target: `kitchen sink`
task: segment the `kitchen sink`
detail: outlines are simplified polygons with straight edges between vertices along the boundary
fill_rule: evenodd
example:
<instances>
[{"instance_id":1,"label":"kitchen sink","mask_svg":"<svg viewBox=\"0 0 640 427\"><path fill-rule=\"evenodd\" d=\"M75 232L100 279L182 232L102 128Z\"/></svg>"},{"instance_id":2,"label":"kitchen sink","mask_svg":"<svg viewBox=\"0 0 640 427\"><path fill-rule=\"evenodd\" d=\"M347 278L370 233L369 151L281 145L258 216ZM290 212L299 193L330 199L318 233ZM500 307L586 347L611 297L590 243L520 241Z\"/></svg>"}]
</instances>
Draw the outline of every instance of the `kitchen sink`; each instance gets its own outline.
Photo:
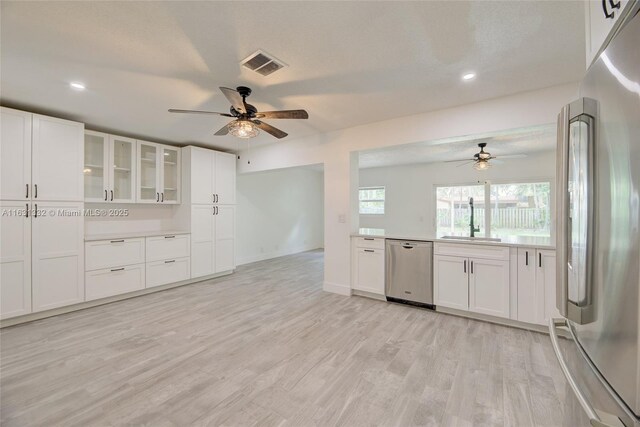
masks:
<instances>
[{"instance_id":1,"label":"kitchen sink","mask_svg":"<svg viewBox=\"0 0 640 427\"><path fill-rule=\"evenodd\" d=\"M497 242L501 242L501 238L481 237L457 236L445 235L447 236L442 236L443 239L461 240L468 241L480 241Z\"/></svg>"}]
</instances>

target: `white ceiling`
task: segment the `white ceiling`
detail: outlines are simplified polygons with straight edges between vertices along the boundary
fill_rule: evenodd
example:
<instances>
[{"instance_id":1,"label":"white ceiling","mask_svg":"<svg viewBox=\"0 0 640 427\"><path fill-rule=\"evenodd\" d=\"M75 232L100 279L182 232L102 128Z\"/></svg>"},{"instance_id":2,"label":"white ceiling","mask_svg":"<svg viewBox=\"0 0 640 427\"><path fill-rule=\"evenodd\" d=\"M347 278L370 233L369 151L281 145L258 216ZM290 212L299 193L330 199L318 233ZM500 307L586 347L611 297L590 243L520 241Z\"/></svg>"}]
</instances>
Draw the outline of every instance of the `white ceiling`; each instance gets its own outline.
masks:
<instances>
[{"instance_id":1,"label":"white ceiling","mask_svg":"<svg viewBox=\"0 0 640 427\"><path fill-rule=\"evenodd\" d=\"M361 169L376 167L384 167L411 164L444 162L455 160L472 159L474 154L479 151L478 142L484 142L488 144L484 149L499 161L492 160L493 163L508 162L509 158L499 159L504 156L517 155L527 155L545 151L556 150L556 128L555 123L528 128L518 129L492 134L477 135L443 140L416 143L359 152L359 165ZM453 167L464 164L464 161L459 163L452 163Z\"/></svg>"},{"instance_id":2,"label":"white ceiling","mask_svg":"<svg viewBox=\"0 0 640 427\"><path fill-rule=\"evenodd\" d=\"M505 1L379 2L26 2L1 1L0 102L84 121L90 127L158 141L198 144L232 150L238 146L237 138L212 136L227 120L221 117L172 115L165 110L173 108L227 111L229 105L216 87L247 85L255 90L249 101L261 110L306 108L310 114L309 121L270 121L294 138L579 80L584 70L584 14L582 2ZM240 68L239 61L260 47L290 65L267 78ZM89 89L80 93L69 89L69 81L83 81ZM478 72L474 82L461 82L460 75L471 70ZM255 143L275 142L269 135L259 135Z\"/></svg>"}]
</instances>

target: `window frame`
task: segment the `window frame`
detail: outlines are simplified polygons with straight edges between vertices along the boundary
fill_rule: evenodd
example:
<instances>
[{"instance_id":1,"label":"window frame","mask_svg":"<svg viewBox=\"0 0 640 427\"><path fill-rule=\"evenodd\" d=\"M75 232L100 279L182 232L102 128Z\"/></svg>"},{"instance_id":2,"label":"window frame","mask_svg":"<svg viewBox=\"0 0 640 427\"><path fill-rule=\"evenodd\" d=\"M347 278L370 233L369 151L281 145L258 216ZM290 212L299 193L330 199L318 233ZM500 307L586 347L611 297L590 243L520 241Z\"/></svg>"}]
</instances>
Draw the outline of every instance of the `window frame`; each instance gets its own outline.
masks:
<instances>
[{"instance_id":1,"label":"window frame","mask_svg":"<svg viewBox=\"0 0 640 427\"><path fill-rule=\"evenodd\" d=\"M358 187L358 215L371 215L378 216L386 214L386 186L382 185L383 186L376 186ZM360 202L383 202L383 213L362 213ZM382 189L384 193L384 199L372 199L360 200L360 190L378 190Z\"/></svg>"},{"instance_id":2,"label":"window frame","mask_svg":"<svg viewBox=\"0 0 640 427\"><path fill-rule=\"evenodd\" d=\"M435 210L432 209L433 221L433 230L437 236L437 189L440 187L447 187L470 186L484 185L485 189L484 205L488 207L485 213L485 235L488 237L492 236L491 221L491 185L523 184L540 183L549 183L550 187L549 197L550 219L550 240L555 241L555 228L556 224L555 215L556 210L555 201L555 179L550 177L543 177L539 178L513 179L504 179L455 183L439 183L433 184L432 193L432 202Z\"/></svg>"}]
</instances>

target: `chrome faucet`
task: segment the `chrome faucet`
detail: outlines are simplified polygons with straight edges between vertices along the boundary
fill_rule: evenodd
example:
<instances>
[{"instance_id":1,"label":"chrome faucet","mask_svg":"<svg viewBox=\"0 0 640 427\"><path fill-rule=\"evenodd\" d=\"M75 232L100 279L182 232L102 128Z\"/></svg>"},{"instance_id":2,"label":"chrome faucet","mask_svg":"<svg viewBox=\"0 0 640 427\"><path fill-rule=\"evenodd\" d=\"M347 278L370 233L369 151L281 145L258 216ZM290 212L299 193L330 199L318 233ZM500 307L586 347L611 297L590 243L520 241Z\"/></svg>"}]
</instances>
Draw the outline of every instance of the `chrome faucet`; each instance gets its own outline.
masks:
<instances>
[{"instance_id":1,"label":"chrome faucet","mask_svg":"<svg viewBox=\"0 0 640 427\"><path fill-rule=\"evenodd\" d=\"M469 205L471 210L470 217L470 225L469 223L470 231L470 237L475 237L475 233L480 231L480 228L474 226L474 210L473 199L471 196L469 200Z\"/></svg>"}]
</instances>

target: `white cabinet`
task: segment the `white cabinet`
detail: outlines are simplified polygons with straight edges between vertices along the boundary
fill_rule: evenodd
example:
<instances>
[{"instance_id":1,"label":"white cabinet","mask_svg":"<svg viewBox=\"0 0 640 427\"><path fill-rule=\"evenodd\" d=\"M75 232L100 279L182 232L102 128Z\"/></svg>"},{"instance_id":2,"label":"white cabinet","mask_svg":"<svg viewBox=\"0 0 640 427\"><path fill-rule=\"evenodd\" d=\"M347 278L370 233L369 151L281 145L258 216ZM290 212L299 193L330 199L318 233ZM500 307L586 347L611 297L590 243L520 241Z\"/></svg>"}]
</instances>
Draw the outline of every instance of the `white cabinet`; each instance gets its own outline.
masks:
<instances>
[{"instance_id":1,"label":"white cabinet","mask_svg":"<svg viewBox=\"0 0 640 427\"><path fill-rule=\"evenodd\" d=\"M144 263L145 261L145 238L129 238L123 239L117 238L109 240L91 241L85 243L85 269L86 271Z\"/></svg>"},{"instance_id":2,"label":"white cabinet","mask_svg":"<svg viewBox=\"0 0 640 427\"><path fill-rule=\"evenodd\" d=\"M180 149L176 147L141 141L137 141L137 157L138 161L137 174L137 203L151 203L176 204L180 203L180 189L181 185L180 162Z\"/></svg>"},{"instance_id":3,"label":"white cabinet","mask_svg":"<svg viewBox=\"0 0 640 427\"><path fill-rule=\"evenodd\" d=\"M135 195L136 159L136 140L128 138L91 131L85 131L84 142L84 196L86 202L99 202L134 203L136 199Z\"/></svg>"},{"instance_id":4,"label":"white cabinet","mask_svg":"<svg viewBox=\"0 0 640 427\"><path fill-rule=\"evenodd\" d=\"M84 201L84 194L83 163L84 159L84 125L80 123L38 115L33 115L32 130L32 168L33 200L60 201Z\"/></svg>"},{"instance_id":5,"label":"white cabinet","mask_svg":"<svg viewBox=\"0 0 640 427\"><path fill-rule=\"evenodd\" d=\"M556 271L555 256L555 251L542 249L518 248L518 320L525 322L546 325L550 318L560 316L556 306L556 291L555 287L556 281L555 275Z\"/></svg>"},{"instance_id":6,"label":"white cabinet","mask_svg":"<svg viewBox=\"0 0 640 427\"><path fill-rule=\"evenodd\" d=\"M443 243L436 243L434 251L434 299L435 305L499 317L509 318L510 313L510 272L509 247L471 245Z\"/></svg>"},{"instance_id":7,"label":"white cabinet","mask_svg":"<svg viewBox=\"0 0 640 427\"><path fill-rule=\"evenodd\" d=\"M352 289L385 296L385 238L363 237L352 237L352 270L351 285Z\"/></svg>"},{"instance_id":8,"label":"white cabinet","mask_svg":"<svg viewBox=\"0 0 640 427\"><path fill-rule=\"evenodd\" d=\"M434 302L436 306L440 306L463 310L468 310L469 306L469 296L468 259L466 258L444 255L434 255Z\"/></svg>"},{"instance_id":9,"label":"white cabinet","mask_svg":"<svg viewBox=\"0 0 640 427\"><path fill-rule=\"evenodd\" d=\"M0 218L0 232L2 236L0 240L0 319L31 313L31 218L26 216L29 206L23 202L14 201L12 202L0 202L0 209L2 214Z\"/></svg>"},{"instance_id":10,"label":"white cabinet","mask_svg":"<svg viewBox=\"0 0 640 427\"><path fill-rule=\"evenodd\" d=\"M503 317L508 318L510 313L509 306L509 261L472 258L469 261L469 311L499 317Z\"/></svg>"},{"instance_id":11,"label":"white cabinet","mask_svg":"<svg viewBox=\"0 0 640 427\"><path fill-rule=\"evenodd\" d=\"M83 201L83 140L84 124L10 109L2 107L1 111L0 170L0 199L7 200Z\"/></svg>"},{"instance_id":12,"label":"white cabinet","mask_svg":"<svg viewBox=\"0 0 640 427\"><path fill-rule=\"evenodd\" d=\"M185 188L190 189L188 202L194 204L221 204L232 205L236 203L236 162L235 155L196 147L189 146L182 149L182 163Z\"/></svg>"},{"instance_id":13,"label":"white cabinet","mask_svg":"<svg viewBox=\"0 0 640 427\"><path fill-rule=\"evenodd\" d=\"M168 260L151 262L146 264L146 286L147 288L188 280L190 277L190 260L188 256L184 258L172 259Z\"/></svg>"},{"instance_id":14,"label":"white cabinet","mask_svg":"<svg viewBox=\"0 0 640 427\"><path fill-rule=\"evenodd\" d=\"M145 288L145 264L137 264L120 267L90 271L85 274L86 298L87 301L103 298L140 290Z\"/></svg>"},{"instance_id":15,"label":"white cabinet","mask_svg":"<svg viewBox=\"0 0 640 427\"><path fill-rule=\"evenodd\" d=\"M187 234L183 234L179 235L169 235L149 237L146 238L146 262L165 260L188 257L190 253L190 236Z\"/></svg>"},{"instance_id":16,"label":"white cabinet","mask_svg":"<svg viewBox=\"0 0 640 427\"><path fill-rule=\"evenodd\" d=\"M191 205L191 277L199 277L209 275L215 273L215 253L216 249L215 240L215 230L214 207L206 205Z\"/></svg>"},{"instance_id":17,"label":"white cabinet","mask_svg":"<svg viewBox=\"0 0 640 427\"><path fill-rule=\"evenodd\" d=\"M32 217L32 297L33 311L41 311L60 307L84 301L84 218L81 213L83 207L83 203L61 202L36 202L34 206L34 213Z\"/></svg>"},{"instance_id":18,"label":"white cabinet","mask_svg":"<svg viewBox=\"0 0 640 427\"><path fill-rule=\"evenodd\" d=\"M585 6L586 18L585 22L586 38L586 53L587 69L591 63L611 32L615 24L622 15L625 10L630 3L628 0L589 0Z\"/></svg>"},{"instance_id":19,"label":"white cabinet","mask_svg":"<svg viewBox=\"0 0 640 427\"><path fill-rule=\"evenodd\" d=\"M0 113L0 200L27 200L31 198L31 148L32 114L25 112L2 107Z\"/></svg>"},{"instance_id":20,"label":"white cabinet","mask_svg":"<svg viewBox=\"0 0 640 427\"><path fill-rule=\"evenodd\" d=\"M235 269L235 206L231 205L221 205L219 206L214 206L214 215L215 224L214 228L215 236L215 272L218 273Z\"/></svg>"}]
</instances>

